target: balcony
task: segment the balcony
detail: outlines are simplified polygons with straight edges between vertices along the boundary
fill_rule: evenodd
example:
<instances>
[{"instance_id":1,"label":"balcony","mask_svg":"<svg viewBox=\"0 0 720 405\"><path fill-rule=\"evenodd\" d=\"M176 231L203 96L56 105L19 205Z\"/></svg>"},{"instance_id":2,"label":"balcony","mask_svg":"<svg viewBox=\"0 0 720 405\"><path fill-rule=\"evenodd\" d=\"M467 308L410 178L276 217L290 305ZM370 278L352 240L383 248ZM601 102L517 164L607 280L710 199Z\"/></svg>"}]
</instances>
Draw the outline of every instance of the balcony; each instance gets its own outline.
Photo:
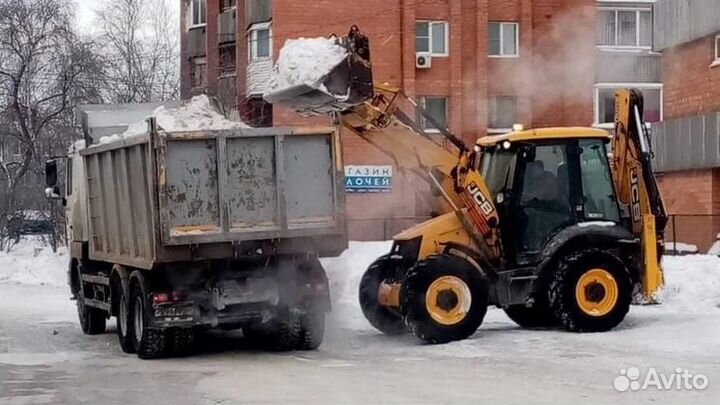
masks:
<instances>
[{"instance_id":1,"label":"balcony","mask_svg":"<svg viewBox=\"0 0 720 405\"><path fill-rule=\"evenodd\" d=\"M231 43L236 41L236 8L232 8L224 11L218 16L218 44L224 44Z\"/></svg>"},{"instance_id":2,"label":"balcony","mask_svg":"<svg viewBox=\"0 0 720 405\"><path fill-rule=\"evenodd\" d=\"M668 120L652 124L653 138L655 150L655 171L674 171L720 167L720 113L710 113L704 115Z\"/></svg>"},{"instance_id":3,"label":"balcony","mask_svg":"<svg viewBox=\"0 0 720 405\"><path fill-rule=\"evenodd\" d=\"M662 82L661 71L661 55L657 54L650 54L646 52L640 53L612 52L599 51L597 57L596 82L601 83L658 83Z\"/></svg>"},{"instance_id":4,"label":"balcony","mask_svg":"<svg viewBox=\"0 0 720 405\"><path fill-rule=\"evenodd\" d=\"M188 32L188 55L192 58L197 57L201 57L206 55L206 31L205 27L200 27L196 28L191 28Z\"/></svg>"},{"instance_id":5,"label":"balcony","mask_svg":"<svg viewBox=\"0 0 720 405\"><path fill-rule=\"evenodd\" d=\"M265 90L268 82L270 81L273 64L272 59L268 57L255 60L248 63L246 74L246 93L248 96L258 94L262 94Z\"/></svg>"},{"instance_id":6,"label":"balcony","mask_svg":"<svg viewBox=\"0 0 720 405\"><path fill-rule=\"evenodd\" d=\"M658 51L710 35L720 31L720 8L717 0L659 0L654 5L654 49Z\"/></svg>"}]
</instances>

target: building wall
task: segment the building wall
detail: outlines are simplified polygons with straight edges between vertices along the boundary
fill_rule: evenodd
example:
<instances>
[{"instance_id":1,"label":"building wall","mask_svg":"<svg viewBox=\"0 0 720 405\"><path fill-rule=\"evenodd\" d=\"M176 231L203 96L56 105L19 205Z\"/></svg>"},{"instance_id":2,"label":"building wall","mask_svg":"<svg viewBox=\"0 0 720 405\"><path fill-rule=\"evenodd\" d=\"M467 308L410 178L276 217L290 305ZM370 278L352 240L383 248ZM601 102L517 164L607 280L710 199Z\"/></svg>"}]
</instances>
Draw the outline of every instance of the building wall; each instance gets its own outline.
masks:
<instances>
[{"instance_id":1,"label":"building wall","mask_svg":"<svg viewBox=\"0 0 720 405\"><path fill-rule=\"evenodd\" d=\"M714 43L715 35L711 35L663 51L663 65L665 97L665 109L664 113L666 119L685 117L720 111L720 66L710 67L714 60Z\"/></svg>"}]
</instances>

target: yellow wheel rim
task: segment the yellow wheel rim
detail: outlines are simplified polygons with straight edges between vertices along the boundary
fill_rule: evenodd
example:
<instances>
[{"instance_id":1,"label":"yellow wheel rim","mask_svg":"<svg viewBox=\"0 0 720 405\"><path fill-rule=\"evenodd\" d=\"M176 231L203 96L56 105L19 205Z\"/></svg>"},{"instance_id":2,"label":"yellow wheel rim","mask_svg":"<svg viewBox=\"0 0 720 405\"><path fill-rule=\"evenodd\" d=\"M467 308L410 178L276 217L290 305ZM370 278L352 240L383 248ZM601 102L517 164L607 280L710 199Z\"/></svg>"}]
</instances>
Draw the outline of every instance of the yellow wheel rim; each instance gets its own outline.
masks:
<instances>
[{"instance_id":1,"label":"yellow wheel rim","mask_svg":"<svg viewBox=\"0 0 720 405\"><path fill-rule=\"evenodd\" d=\"M604 269L596 268L588 271L581 276L578 281L576 287L576 300L580 309L586 314L591 316L598 317L605 316L613 310L618 302L619 292L618 284L613 275Z\"/></svg>"},{"instance_id":2,"label":"yellow wheel rim","mask_svg":"<svg viewBox=\"0 0 720 405\"><path fill-rule=\"evenodd\" d=\"M466 316L470 309L472 302L472 298L470 289L466 283L460 278L453 276L444 276L435 280L429 287L426 293L426 309L432 319L442 325L454 325L462 321Z\"/></svg>"}]
</instances>

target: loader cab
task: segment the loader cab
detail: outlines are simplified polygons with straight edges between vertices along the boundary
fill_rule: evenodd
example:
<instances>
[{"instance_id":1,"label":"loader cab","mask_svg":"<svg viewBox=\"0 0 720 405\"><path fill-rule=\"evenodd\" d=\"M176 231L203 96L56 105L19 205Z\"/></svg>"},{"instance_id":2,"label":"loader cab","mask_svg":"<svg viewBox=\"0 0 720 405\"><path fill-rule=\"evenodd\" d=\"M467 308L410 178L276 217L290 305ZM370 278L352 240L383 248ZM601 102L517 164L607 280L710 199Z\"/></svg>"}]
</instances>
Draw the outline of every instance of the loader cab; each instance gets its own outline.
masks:
<instances>
[{"instance_id":1,"label":"loader cab","mask_svg":"<svg viewBox=\"0 0 720 405\"><path fill-rule=\"evenodd\" d=\"M562 230L583 222L598 221L620 223L619 210L611 175L606 145L610 139L606 132L587 128L549 128L540 130L524 131L484 138L479 141L481 153L480 170L492 193L499 211L504 252L508 262L518 265L529 265L537 262L549 241Z\"/></svg>"}]
</instances>

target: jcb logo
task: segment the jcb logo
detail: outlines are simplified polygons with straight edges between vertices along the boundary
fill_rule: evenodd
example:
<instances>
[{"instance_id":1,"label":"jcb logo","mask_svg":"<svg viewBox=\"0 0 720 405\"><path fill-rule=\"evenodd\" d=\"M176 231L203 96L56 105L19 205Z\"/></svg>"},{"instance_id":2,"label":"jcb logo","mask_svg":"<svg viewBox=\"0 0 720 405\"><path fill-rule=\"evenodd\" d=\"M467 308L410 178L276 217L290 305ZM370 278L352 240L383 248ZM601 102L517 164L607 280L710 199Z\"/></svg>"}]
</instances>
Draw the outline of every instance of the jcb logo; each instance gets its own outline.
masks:
<instances>
[{"instance_id":1,"label":"jcb logo","mask_svg":"<svg viewBox=\"0 0 720 405\"><path fill-rule=\"evenodd\" d=\"M479 206L481 210L484 215L489 216L494 212L494 207L490 202L482 193L480 189L475 182L471 182L468 186L467 189L472 196L475 203Z\"/></svg>"},{"instance_id":2,"label":"jcb logo","mask_svg":"<svg viewBox=\"0 0 720 405\"><path fill-rule=\"evenodd\" d=\"M637 173L637 169L632 169L630 173L631 191L631 204L632 216L633 222L639 222L641 218L640 197L639 179Z\"/></svg>"}]
</instances>

